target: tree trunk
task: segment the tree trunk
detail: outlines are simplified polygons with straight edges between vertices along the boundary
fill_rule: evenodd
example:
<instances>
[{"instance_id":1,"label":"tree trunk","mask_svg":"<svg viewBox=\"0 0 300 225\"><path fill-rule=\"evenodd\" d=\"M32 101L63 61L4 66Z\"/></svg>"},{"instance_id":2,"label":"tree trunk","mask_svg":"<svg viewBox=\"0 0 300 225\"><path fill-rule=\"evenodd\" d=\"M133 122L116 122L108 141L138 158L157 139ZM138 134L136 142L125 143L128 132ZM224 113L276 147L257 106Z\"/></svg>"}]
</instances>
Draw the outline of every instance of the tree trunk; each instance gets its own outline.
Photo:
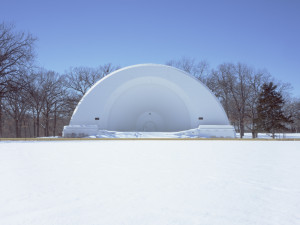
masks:
<instances>
[{"instance_id":1,"label":"tree trunk","mask_svg":"<svg viewBox=\"0 0 300 225\"><path fill-rule=\"evenodd\" d=\"M39 119L39 113L37 113L36 122L36 137L39 137L40 135L39 131L40 125L40 119L39 121L40 117Z\"/></svg>"},{"instance_id":2,"label":"tree trunk","mask_svg":"<svg viewBox=\"0 0 300 225\"><path fill-rule=\"evenodd\" d=\"M34 115L33 117L33 134L35 138L36 136L36 119Z\"/></svg>"},{"instance_id":3,"label":"tree trunk","mask_svg":"<svg viewBox=\"0 0 300 225\"><path fill-rule=\"evenodd\" d=\"M54 115L54 119L53 124L54 122L53 127L53 136L56 136L56 105L55 103Z\"/></svg>"},{"instance_id":4,"label":"tree trunk","mask_svg":"<svg viewBox=\"0 0 300 225\"><path fill-rule=\"evenodd\" d=\"M19 138L19 132L18 119L15 119L15 134L16 138Z\"/></svg>"},{"instance_id":5,"label":"tree trunk","mask_svg":"<svg viewBox=\"0 0 300 225\"><path fill-rule=\"evenodd\" d=\"M27 130L26 132L27 128L25 119L24 118L23 122L24 120L23 126L24 124L24 137L27 138Z\"/></svg>"},{"instance_id":6,"label":"tree trunk","mask_svg":"<svg viewBox=\"0 0 300 225\"><path fill-rule=\"evenodd\" d=\"M257 138L257 131L255 125L254 119L252 119L252 137L253 139Z\"/></svg>"},{"instance_id":7,"label":"tree trunk","mask_svg":"<svg viewBox=\"0 0 300 225\"><path fill-rule=\"evenodd\" d=\"M29 135L28 133L29 137L32 137L31 127L30 124L30 120L27 121L28 129L28 131Z\"/></svg>"},{"instance_id":8,"label":"tree trunk","mask_svg":"<svg viewBox=\"0 0 300 225\"><path fill-rule=\"evenodd\" d=\"M22 130L21 128L22 124L21 126L22 122L22 119L18 121L18 137L21 138L22 136L21 137Z\"/></svg>"},{"instance_id":9,"label":"tree trunk","mask_svg":"<svg viewBox=\"0 0 300 225\"><path fill-rule=\"evenodd\" d=\"M275 131L272 131L272 138L275 139Z\"/></svg>"},{"instance_id":10,"label":"tree trunk","mask_svg":"<svg viewBox=\"0 0 300 225\"><path fill-rule=\"evenodd\" d=\"M239 123L240 129L240 138L243 138L244 136L244 123L241 117L239 122L240 124Z\"/></svg>"},{"instance_id":11,"label":"tree trunk","mask_svg":"<svg viewBox=\"0 0 300 225\"><path fill-rule=\"evenodd\" d=\"M33 137L36 137L35 122L35 117L34 112L34 108L32 108L32 113L33 125L32 123L33 127Z\"/></svg>"},{"instance_id":12,"label":"tree trunk","mask_svg":"<svg viewBox=\"0 0 300 225\"><path fill-rule=\"evenodd\" d=\"M254 139L258 137L258 135L256 131L254 130L252 130L252 138Z\"/></svg>"},{"instance_id":13,"label":"tree trunk","mask_svg":"<svg viewBox=\"0 0 300 225\"><path fill-rule=\"evenodd\" d=\"M45 136L49 136L49 114L50 113L46 112L45 119Z\"/></svg>"}]
</instances>

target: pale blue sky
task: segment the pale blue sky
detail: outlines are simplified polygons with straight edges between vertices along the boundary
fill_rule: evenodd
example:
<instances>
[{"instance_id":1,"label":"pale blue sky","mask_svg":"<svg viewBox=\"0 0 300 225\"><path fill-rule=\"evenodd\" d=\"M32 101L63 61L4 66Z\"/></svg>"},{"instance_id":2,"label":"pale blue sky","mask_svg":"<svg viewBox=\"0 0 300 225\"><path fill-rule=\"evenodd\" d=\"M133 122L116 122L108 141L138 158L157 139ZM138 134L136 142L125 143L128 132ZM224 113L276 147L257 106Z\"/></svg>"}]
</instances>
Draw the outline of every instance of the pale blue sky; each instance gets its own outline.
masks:
<instances>
[{"instance_id":1,"label":"pale blue sky","mask_svg":"<svg viewBox=\"0 0 300 225\"><path fill-rule=\"evenodd\" d=\"M1 0L0 9L0 21L11 22L15 23L17 30L28 31L37 37L36 49L39 65L52 70L62 73L72 66L89 66L93 67L110 62L116 65L125 66L141 63L159 63L163 64L170 59L178 59L184 56L199 60L206 59L213 68L224 62L242 62L259 69L267 69L275 78L292 84L294 88L294 95L300 98L300 0L259 0L246 1L242 0L172 1L146 1L140 0L98 1L88 0L72 1L54 0L50 1L34 0Z\"/></svg>"}]
</instances>

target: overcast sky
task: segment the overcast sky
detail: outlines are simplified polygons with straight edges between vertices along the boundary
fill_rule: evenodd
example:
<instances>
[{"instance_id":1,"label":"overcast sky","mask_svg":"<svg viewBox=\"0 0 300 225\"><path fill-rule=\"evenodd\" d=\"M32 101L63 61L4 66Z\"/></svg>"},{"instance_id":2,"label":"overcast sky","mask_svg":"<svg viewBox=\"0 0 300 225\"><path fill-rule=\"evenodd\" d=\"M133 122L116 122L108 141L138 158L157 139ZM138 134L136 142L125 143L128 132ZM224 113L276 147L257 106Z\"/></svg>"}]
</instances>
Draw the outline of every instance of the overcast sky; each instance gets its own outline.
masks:
<instances>
[{"instance_id":1,"label":"overcast sky","mask_svg":"<svg viewBox=\"0 0 300 225\"><path fill-rule=\"evenodd\" d=\"M163 64L170 59L178 59L184 56L194 58L198 60L207 60L213 69L223 62L242 62L259 69L267 69L276 79L291 83L294 88L294 97L300 97L300 0L240 0L174 1L113 0L105 1L79 0L53 0L49 1L35 0L1 0L0 9L0 20L15 23L17 30L27 31L35 35L38 39L36 46L39 66L62 73L72 66L89 66L93 67L110 62L115 65L126 66L142 63L158 63Z\"/></svg>"}]
</instances>

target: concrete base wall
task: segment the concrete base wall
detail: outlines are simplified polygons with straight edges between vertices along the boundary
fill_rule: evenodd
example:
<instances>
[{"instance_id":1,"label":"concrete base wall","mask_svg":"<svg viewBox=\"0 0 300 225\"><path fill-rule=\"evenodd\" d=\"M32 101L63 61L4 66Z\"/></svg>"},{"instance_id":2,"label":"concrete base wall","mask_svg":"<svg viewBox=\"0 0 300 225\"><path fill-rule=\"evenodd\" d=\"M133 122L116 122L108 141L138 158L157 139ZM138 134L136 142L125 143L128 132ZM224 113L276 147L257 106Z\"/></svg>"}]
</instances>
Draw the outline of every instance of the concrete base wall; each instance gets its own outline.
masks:
<instances>
[{"instance_id":1,"label":"concrete base wall","mask_svg":"<svg viewBox=\"0 0 300 225\"><path fill-rule=\"evenodd\" d=\"M86 137L94 135L96 135L98 131L98 126L96 125L71 125L67 126L64 126L63 133L63 137L66 138L79 138Z\"/></svg>"},{"instance_id":2,"label":"concrete base wall","mask_svg":"<svg viewBox=\"0 0 300 225\"><path fill-rule=\"evenodd\" d=\"M234 127L230 125L201 125L197 128L200 137L202 136L212 138L216 137L221 138L234 138L236 137L236 133Z\"/></svg>"},{"instance_id":3,"label":"concrete base wall","mask_svg":"<svg viewBox=\"0 0 300 225\"><path fill-rule=\"evenodd\" d=\"M98 129L97 125L70 125L64 127L63 133L63 137L68 138L78 138L87 137L91 136L99 138L126 138L124 137L131 138L161 138L159 137L166 138L195 138L199 137L208 138L236 138L236 133L234 127L230 125L201 125L197 128L183 131L175 132L123 132L100 130Z\"/></svg>"}]
</instances>

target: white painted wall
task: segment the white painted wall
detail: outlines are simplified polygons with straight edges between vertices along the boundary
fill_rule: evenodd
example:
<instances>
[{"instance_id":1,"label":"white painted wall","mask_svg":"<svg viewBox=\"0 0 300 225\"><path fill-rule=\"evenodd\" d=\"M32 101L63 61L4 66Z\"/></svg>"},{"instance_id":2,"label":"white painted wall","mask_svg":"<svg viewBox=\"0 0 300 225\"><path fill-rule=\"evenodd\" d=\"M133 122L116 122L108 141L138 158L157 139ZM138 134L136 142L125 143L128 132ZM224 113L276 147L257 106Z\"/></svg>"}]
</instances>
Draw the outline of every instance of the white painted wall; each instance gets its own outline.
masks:
<instances>
[{"instance_id":1,"label":"white painted wall","mask_svg":"<svg viewBox=\"0 0 300 225\"><path fill-rule=\"evenodd\" d=\"M172 67L163 65L146 64L127 67L114 72L95 84L82 99L75 110L69 125L97 125L100 130L129 131L161 131L170 132L186 130L196 128L200 125L229 125L228 119L221 105L216 98L206 86L196 79L182 71ZM95 120L95 117L100 117L99 121ZM199 120L198 117L203 117L203 120Z\"/></svg>"}]
</instances>

